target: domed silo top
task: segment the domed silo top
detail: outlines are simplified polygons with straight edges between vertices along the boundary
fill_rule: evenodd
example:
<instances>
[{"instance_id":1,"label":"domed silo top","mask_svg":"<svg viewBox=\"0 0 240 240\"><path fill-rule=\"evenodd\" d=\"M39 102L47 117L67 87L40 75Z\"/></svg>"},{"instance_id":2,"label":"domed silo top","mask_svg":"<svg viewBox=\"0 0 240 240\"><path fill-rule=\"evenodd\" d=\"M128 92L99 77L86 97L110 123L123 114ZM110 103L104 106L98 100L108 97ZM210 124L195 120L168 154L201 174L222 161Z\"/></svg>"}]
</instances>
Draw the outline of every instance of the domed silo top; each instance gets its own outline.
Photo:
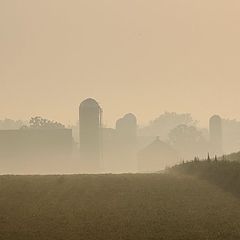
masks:
<instances>
[{"instance_id":1,"label":"domed silo top","mask_svg":"<svg viewBox=\"0 0 240 240\"><path fill-rule=\"evenodd\" d=\"M213 115L210 119L210 121L216 121L221 122L221 117L218 115Z\"/></svg>"},{"instance_id":2,"label":"domed silo top","mask_svg":"<svg viewBox=\"0 0 240 240\"><path fill-rule=\"evenodd\" d=\"M80 104L80 108L91 108L100 109L100 107L98 103L95 99L89 98L85 100Z\"/></svg>"},{"instance_id":3,"label":"domed silo top","mask_svg":"<svg viewBox=\"0 0 240 240\"><path fill-rule=\"evenodd\" d=\"M126 114L123 118L124 119L126 119L128 121L135 123L137 123L137 119L135 115L131 113Z\"/></svg>"},{"instance_id":4,"label":"domed silo top","mask_svg":"<svg viewBox=\"0 0 240 240\"><path fill-rule=\"evenodd\" d=\"M127 127L127 129L134 127L134 129L137 125L137 119L135 115L131 113L127 113L129 114L123 115L125 116L121 118L116 121L116 129L122 129L122 128L126 129Z\"/></svg>"},{"instance_id":5,"label":"domed silo top","mask_svg":"<svg viewBox=\"0 0 240 240\"><path fill-rule=\"evenodd\" d=\"M219 115L215 115L211 117L209 121L209 127L210 133L213 131L223 131L221 130L222 126L222 120L220 116Z\"/></svg>"}]
</instances>

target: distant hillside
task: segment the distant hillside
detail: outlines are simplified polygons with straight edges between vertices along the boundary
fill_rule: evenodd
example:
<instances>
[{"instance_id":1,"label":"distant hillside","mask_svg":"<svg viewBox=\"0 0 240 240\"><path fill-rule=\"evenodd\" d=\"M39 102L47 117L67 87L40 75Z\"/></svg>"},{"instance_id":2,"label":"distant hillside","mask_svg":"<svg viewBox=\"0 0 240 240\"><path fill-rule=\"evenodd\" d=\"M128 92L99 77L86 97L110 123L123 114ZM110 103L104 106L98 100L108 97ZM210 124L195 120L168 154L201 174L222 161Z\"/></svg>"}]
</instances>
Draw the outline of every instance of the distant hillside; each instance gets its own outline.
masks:
<instances>
[{"instance_id":1,"label":"distant hillside","mask_svg":"<svg viewBox=\"0 0 240 240\"><path fill-rule=\"evenodd\" d=\"M173 167L173 168L169 169L170 172L175 172L180 173L197 176L198 177L209 181L219 186L225 190L230 192L240 197L240 162L238 161L221 160L219 161L213 160L209 161L208 159L204 161L194 161L183 163ZM233 160L240 154L232 154L228 156L225 158Z\"/></svg>"},{"instance_id":2,"label":"distant hillside","mask_svg":"<svg viewBox=\"0 0 240 240\"><path fill-rule=\"evenodd\" d=\"M240 162L240 152L235 152L237 153L228 154L230 155L225 156L226 159L230 161L236 161Z\"/></svg>"},{"instance_id":3,"label":"distant hillside","mask_svg":"<svg viewBox=\"0 0 240 240\"><path fill-rule=\"evenodd\" d=\"M181 176L177 174L131 174L127 175L82 175L60 176L0 176L0 239L7 240L137 240L201 240L205 239L218 240L233 240L240 239L240 207L239 200L221 190L221 189L196 178Z\"/></svg>"}]
</instances>

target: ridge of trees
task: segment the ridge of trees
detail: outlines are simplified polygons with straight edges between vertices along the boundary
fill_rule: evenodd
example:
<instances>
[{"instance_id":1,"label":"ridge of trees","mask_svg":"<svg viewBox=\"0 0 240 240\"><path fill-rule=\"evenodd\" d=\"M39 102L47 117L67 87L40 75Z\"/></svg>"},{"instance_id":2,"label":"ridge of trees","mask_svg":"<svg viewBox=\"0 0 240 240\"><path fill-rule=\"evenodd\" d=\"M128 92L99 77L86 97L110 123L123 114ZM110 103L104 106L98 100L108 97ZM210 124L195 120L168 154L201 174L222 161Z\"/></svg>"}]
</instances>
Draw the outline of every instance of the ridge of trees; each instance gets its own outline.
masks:
<instances>
[{"instance_id":1,"label":"ridge of trees","mask_svg":"<svg viewBox=\"0 0 240 240\"><path fill-rule=\"evenodd\" d=\"M201 179L206 180L220 187L226 191L231 192L231 193L240 197L240 161L233 161L227 160L227 156L223 156L219 161L216 156L213 160L209 157L205 160L200 161L197 157L192 161L184 162L167 170L171 173L178 173L197 177Z\"/></svg>"}]
</instances>

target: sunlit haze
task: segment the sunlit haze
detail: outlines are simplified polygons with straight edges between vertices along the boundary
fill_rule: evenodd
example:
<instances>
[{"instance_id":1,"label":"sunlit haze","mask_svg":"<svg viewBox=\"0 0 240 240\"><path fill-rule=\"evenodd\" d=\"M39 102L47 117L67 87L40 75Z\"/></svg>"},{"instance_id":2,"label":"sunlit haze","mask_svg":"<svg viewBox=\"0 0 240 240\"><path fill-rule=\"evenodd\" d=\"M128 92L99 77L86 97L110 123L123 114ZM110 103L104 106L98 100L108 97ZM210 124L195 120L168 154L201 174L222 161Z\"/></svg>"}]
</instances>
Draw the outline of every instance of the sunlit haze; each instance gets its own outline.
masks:
<instances>
[{"instance_id":1,"label":"sunlit haze","mask_svg":"<svg viewBox=\"0 0 240 240\"><path fill-rule=\"evenodd\" d=\"M235 118L240 119L240 114L237 107L240 103L239 84L240 32L239 26L240 18L240 2L236 0L182 0L120 0L84 0L80 1L46 0L41 1L31 0L1 0L0 5L0 105L1 113L0 118L28 119L32 116L39 115L60 121L66 124L75 123L78 118L78 107L81 101L88 97L92 97L98 100L104 111L104 123L112 127L117 118L128 112L133 112L138 118L139 124L145 124L165 111L188 112L205 127L211 114L219 114L225 118Z\"/></svg>"}]
</instances>

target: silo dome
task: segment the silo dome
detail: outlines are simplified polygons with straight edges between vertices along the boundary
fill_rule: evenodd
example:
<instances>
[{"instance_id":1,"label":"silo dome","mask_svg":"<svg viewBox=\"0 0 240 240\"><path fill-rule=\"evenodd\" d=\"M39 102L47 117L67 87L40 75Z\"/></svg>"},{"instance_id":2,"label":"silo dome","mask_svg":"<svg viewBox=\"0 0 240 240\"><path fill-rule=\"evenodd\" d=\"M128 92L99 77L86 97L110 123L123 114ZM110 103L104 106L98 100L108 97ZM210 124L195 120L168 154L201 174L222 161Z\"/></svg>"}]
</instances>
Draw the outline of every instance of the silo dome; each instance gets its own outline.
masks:
<instances>
[{"instance_id":1,"label":"silo dome","mask_svg":"<svg viewBox=\"0 0 240 240\"><path fill-rule=\"evenodd\" d=\"M91 98L89 98L85 100L80 104L80 108L100 108L99 104L98 103L95 99Z\"/></svg>"},{"instance_id":2,"label":"silo dome","mask_svg":"<svg viewBox=\"0 0 240 240\"><path fill-rule=\"evenodd\" d=\"M135 124L137 123L137 119L135 115L131 113L126 114L123 118L124 119Z\"/></svg>"},{"instance_id":3,"label":"silo dome","mask_svg":"<svg viewBox=\"0 0 240 240\"><path fill-rule=\"evenodd\" d=\"M221 117L219 115L215 115L211 117L210 120L211 121L221 121Z\"/></svg>"}]
</instances>

